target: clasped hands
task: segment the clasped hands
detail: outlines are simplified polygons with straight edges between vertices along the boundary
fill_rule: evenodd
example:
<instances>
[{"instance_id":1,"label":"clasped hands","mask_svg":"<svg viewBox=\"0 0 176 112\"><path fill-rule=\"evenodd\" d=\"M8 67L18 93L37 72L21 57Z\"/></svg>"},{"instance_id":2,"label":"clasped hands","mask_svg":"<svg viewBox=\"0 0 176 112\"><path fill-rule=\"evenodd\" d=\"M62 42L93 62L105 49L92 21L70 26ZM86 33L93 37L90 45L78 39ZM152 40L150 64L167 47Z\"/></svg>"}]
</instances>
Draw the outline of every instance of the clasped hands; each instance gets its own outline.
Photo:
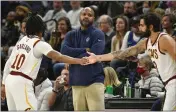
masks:
<instances>
[{"instance_id":1,"label":"clasped hands","mask_svg":"<svg viewBox=\"0 0 176 112\"><path fill-rule=\"evenodd\" d=\"M83 61L79 64L83 65L87 65L96 63L98 60L95 54L90 52L86 52L90 55L87 57L85 57L81 58L81 61Z\"/></svg>"},{"instance_id":2,"label":"clasped hands","mask_svg":"<svg viewBox=\"0 0 176 112\"><path fill-rule=\"evenodd\" d=\"M86 65L93 64L99 61L97 57L94 53L88 52L87 52L89 55L89 57L84 57L81 59L82 61L81 65ZM126 57L121 56L121 53L119 53L118 57L117 55L118 58L116 59L126 60L136 62L139 60L134 56Z\"/></svg>"}]
</instances>

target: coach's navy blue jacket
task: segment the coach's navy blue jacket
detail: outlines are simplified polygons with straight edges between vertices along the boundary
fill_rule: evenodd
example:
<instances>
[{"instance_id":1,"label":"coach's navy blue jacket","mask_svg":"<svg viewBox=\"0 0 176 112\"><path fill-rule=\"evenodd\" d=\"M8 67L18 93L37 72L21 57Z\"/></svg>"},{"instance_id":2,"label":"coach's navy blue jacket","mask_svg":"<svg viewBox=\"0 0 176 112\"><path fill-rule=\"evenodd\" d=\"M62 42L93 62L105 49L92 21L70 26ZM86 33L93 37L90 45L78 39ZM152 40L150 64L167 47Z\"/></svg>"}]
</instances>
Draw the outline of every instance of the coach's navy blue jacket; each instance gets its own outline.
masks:
<instances>
[{"instance_id":1,"label":"coach's navy blue jacket","mask_svg":"<svg viewBox=\"0 0 176 112\"><path fill-rule=\"evenodd\" d=\"M69 56L77 58L81 58L89 55L87 53L86 51L86 48L90 48L92 50L89 52L92 52L98 55L103 53L105 45L105 38L103 32L96 28L92 26L91 26L86 30L81 30L81 28L74 30L71 31L66 34L65 39L63 45L61 49L61 53L62 53ZM96 64L86 65L87 66L75 65L73 64L69 66L70 81L70 85L81 86L86 86L96 82L100 82L103 83L104 81L104 75L103 68L101 63L94 63Z\"/></svg>"}]
</instances>

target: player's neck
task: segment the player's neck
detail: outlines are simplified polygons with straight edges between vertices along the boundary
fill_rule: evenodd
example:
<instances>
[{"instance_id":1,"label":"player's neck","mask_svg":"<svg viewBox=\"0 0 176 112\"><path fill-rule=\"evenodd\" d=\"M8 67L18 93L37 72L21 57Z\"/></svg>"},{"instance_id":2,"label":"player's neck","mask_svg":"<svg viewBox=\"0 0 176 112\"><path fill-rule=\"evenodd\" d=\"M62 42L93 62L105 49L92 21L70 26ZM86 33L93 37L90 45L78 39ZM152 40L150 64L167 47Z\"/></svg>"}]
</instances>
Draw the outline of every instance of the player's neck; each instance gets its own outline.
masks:
<instances>
[{"instance_id":1,"label":"player's neck","mask_svg":"<svg viewBox=\"0 0 176 112\"><path fill-rule=\"evenodd\" d=\"M37 35L40 40L42 37L42 33L36 33L36 37Z\"/></svg>"},{"instance_id":2,"label":"player's neck","mask_svg":"<svg viewBox=\"0 0 176 112\"><path fill-rule=\"evenodd\" d=\"M160 32L151 32L151 34L150 38L152 42L153 43L154 43L156 39L157 39Z\"/></svg>"}]
</instances>

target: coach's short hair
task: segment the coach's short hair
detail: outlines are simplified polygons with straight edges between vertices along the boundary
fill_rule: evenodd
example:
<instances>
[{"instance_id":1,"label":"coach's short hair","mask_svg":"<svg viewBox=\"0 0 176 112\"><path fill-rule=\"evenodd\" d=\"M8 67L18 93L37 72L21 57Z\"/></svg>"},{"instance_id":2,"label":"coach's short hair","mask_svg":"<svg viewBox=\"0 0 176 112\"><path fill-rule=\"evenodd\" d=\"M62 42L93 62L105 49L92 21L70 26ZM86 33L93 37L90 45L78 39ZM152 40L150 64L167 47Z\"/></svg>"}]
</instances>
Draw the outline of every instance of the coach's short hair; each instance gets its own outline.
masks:
<instances>
[{"instance_id":1,"label":"coach's short hair","mask_svg":"<svg viewBox=\"0 0 176 112\"><path fill-rule=\"evenodd\" d=\"M42 34L45 28L44 22L43 21L41 17L41 16L36 13L30 13L27 18L26 27L26 33L28 36L31 35L36 35L36 33L40 33L41 32Z\"/></svg>"}]
</instances>

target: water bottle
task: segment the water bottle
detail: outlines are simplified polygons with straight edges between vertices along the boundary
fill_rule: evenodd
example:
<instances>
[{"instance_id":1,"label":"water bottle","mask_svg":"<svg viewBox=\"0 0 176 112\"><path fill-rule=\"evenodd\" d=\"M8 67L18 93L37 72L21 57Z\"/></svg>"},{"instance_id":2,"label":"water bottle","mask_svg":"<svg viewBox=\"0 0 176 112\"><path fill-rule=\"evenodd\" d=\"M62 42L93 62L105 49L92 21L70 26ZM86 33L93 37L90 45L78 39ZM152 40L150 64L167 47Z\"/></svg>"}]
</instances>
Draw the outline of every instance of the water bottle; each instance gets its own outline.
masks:
<instances>
[{"instance_id":1,"label":"water bottle","mask_svg":"<svg viewBox=\"0 0 176 112\"><path fill-rule=\"evenodd\" d=\"M128 97L127 96L127 85L125 83L124 88L124 98Z\"/></svg>"},{"instance_id":2,"label":"water bottle","mask_svg":"<svg viewBox=\"0 0 176 112\"><path fill-rule=\"evenodd\" d=\"M113 94L113 86L110 85L106 87L106 93L109 94Z\"/></svg>"},{"instance_id":3,"label":"water bottle","mask_svg":"<svg viewBox=\"0 0 176 112\"><path fill-rule=\"evenodd\" d=\"M126 78L126 84L124 86L124 97L129 98L131 98L131 86L129 82L128 78Z\"/></svg>"},{"instance_id":4,"label":"water bottle","mask_svg":"<svg viewBox=\"0 0 176 112\"><path fill-rule=\"evenodd\" d=\"M135 83L135 98L140 98L140 91L139 87L140 87L138 83Z\"/></svg>"}]
</instances>

